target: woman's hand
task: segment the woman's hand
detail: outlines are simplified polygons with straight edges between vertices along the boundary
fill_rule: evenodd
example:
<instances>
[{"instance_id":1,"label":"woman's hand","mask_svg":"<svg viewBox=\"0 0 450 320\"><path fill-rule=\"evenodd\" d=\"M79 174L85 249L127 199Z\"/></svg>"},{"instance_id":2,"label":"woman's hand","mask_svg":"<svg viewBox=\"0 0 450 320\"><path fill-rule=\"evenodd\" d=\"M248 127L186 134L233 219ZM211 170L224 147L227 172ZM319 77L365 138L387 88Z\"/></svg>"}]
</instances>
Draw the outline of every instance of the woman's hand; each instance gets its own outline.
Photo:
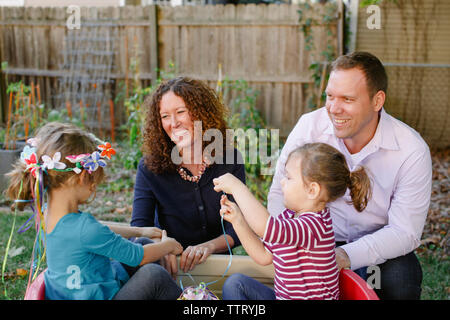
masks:
<instances>
[{"instance_id":1,"label":"woman's hand","mask_svg":"<svg viewBox=\"0 0 450 320\"><path fill-rule=\"evenodd\" d=\"M240 180L230 173L227 173L217 178L213 179L214 187L214 191L218 192L222 191L228 194L233 194L233 192L236 192L238 187L242 185L244 185L241 180Z\"/></svg>"},{"instance_id":2,"label":"woman's hand","mask_svg":"<svg viewBox=\"0 0 450 320\"><path fill-rule=\"evenodd\" d=\"M203 244L199 244L199 245L187 247L182 254L180 260L180 267L185 273L192 270L196 265L204 262L214 251L211 245Z\"/></svg>"},{"instance_id":3,"label":"woman's hand","mask_svg":"<svg viewBox=\"0 0 450 320\"><path fill-rule=\"evenodd\" d=\"M141 238L142 237L146 237L150 239L156 238L160 239L162 236L162 230L156 227L140 227L139 229Z\"/></svg>"},{"instance_id":4,"label":"woman's hand","mask_svg":"<svg viewBox=\"0 0 450 320\"><path fill-rule=\"evenodd\" d=\"M220 211L221 216L223 216L224 220L225 220L233 224L237 222L241 219L243 218L242 212L241 211L237 205L237 204L229 200L226 195L222 195L220 202L221 206Z\"/></svg>"}]
</instances>

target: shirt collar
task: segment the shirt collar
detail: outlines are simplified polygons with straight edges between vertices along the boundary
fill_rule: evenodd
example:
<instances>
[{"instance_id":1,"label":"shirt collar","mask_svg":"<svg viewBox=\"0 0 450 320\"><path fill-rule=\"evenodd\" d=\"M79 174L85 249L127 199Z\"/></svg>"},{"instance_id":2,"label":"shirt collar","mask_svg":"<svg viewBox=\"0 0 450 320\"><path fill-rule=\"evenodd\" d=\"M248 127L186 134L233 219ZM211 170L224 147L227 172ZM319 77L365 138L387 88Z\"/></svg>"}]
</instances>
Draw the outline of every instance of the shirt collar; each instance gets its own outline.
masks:
<instances>
[{"instance_id":1,"label":"shirt collar","mask_svg":"<svg viewBox=\"0 0 450 320\"><path fill-rule=\"evenodd\" d=\"M384 108L381 109L380 119L375 136L379 135L379 147L390 150L399 150L399 146L396 137L394 129L394 124L391 117L385 112Z\"/></svg>"}]
</instances>

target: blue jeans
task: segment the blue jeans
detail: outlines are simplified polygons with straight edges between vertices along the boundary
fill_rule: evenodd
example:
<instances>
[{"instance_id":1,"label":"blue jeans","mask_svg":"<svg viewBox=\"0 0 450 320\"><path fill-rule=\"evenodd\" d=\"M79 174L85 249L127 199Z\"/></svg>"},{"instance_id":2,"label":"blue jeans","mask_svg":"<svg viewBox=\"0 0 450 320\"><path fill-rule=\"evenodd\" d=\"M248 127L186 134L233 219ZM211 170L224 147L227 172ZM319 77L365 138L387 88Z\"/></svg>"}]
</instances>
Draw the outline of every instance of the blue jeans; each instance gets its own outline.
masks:
<instances>
[{"instance_id":1,"label":"blue jeans","mask_svg":"<svg viewBox=\"0 0 450 320\"><path fill-rule=\"evenodd\" d=\"M275 293L273 289L263 284L252 278L242 274L238 273L230 276L225 282L222 289L222 296L223 300L275 300Z\"/></svg>"},{"instance_id":2,"label":"blue jeans","mask_svg":"<svg viewBox=\"0 0 450 320\"><path fill-rule=\"evenodd\" d=\"M130 278L122 287L113 298L115 300L175 300L180 296L182 291L169 274L166 269L156 263L151 263L138 267L132 267L122 264L128 273ZM133 241L143 245L154 242L147 238L138 238Z\"/></svg>"}]
</instances>

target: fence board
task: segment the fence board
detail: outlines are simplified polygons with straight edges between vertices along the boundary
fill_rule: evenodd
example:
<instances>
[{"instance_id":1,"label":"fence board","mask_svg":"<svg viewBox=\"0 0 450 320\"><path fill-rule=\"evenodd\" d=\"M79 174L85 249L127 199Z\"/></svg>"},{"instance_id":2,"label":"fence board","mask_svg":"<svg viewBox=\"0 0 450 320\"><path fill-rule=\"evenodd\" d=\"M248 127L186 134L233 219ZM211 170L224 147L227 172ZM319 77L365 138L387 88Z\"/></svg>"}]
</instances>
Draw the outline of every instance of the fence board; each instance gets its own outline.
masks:
<instances>
[{"instance_id":1,"label":"fence board","mask_svg":"<svg viewBox=\"0 0 450 320\"><path fill-rule=\"evenodd\" d=\"M321 26L312 27L315 34L316 50L311 53L306 51L303 44L303 35L297 11L300 7L293 5L269 5L265 6L251 4L247 5L224 5L193 7L160 7L159 38L161 42L160 63L162 68L166 68L170 61L175 62L179 74L195 76L212 82L218 78L218 65L222 66L222 74L231 79L244 79L261 92L256 103L270 125L280 129L284 136L290 131L300 115L306 111L305 97L311 94L311 89L306 89L304 84L311 83L311 74L308 68L312 61L311 57L324 50L326 36L325 31L320 32ZM302 100L289 98L296 96Z\"/></svg>"},{"instance_id":2,"label":"fence board","mask_svg":"<svg viewBox=\"0 0 450 320\"><path fill-rule=\"evenodd\" d=\"M139 61L139 79L146 85L155 80L155 68L167 69L170 61L175 64L177 74L190 76L204 80L214 88L218 78L218 69L221 64L222 74L232 80L246 80L254 88L261 91L256 103L270 126L281 129L282 136L288 134L300 115L308 110L305 104L313 89L305 85L311 83L311 74L308 67L320 54L326 44L325 28L320 25L312 26L316 48L312 53L305 50L303 34L297 11L300 5L249 5L162 6L156 11L154 6L139 7L135 6L90 8L81 8L82 23L96 23L99 29L118 28L117 49L111 79L115 80L116 95L119 82L128 77L131 85L130 59L137 56ZM48 104L52 104L53 93L58 91L58 79L68 72L61 67L64 60L65 38L70 31L66 28L67 8L48 8L0 7L0 43L1 61L8 61L10 69L8 75L10 81L21 79L40 85L43 99ZM317 4L318 12L310 12L318 18L323 8ZM124 120L122 109L122 117L117 116L119 122ZM230 98L235 97L235 93L231 93ZM334 33L337 26L332 26Z\"/></svg>"}]
</instances>

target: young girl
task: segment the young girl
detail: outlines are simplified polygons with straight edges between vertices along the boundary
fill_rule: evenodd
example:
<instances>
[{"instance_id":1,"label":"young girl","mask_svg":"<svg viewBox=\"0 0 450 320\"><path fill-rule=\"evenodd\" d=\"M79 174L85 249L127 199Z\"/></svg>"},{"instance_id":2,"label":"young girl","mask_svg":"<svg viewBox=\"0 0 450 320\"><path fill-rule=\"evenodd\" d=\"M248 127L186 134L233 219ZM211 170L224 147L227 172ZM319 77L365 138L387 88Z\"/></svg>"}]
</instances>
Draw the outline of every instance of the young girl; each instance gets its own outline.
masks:
<instances>
[{"instance_id":1,"label":"young girl","mask_svg":"<svg viewBox=\"0 0 450 320\"><path fill-rule=\"evenodd\" d=\"M155 228L142 228L124 227L115 229L125 237L136 237L159 238L157 242L143 245L129 241L97 221L91 214L79 211L79 205L87 202L104 176L103 167L115 152L108 142L98 145L93 136L72 125L59 123L49 123L39 130L36 137L29 140L33 147L26 146L12 172L9 173L10 183L7 193L11 199L16 199L15 204L22 211L28 200L33 200L42 230L37 230L43 234L48 268L45 274L45 299L175 299L180 295L181 290L161 265L151 263L168 254L181 254L182 246L175 240L166 236L165 232ZM48 195L47 207L43 208L42 201L44 192ZM126 267L141 266L128 274Z\"/></svg>"},{"instance_id":2,"label":"young girl","mask_svg":"<svg viewBox=\"0 0 450 320\"><path fill-rule=\"evenodd\" d=\"M231 222L246 252L259 264L266 265L273 262L275 271L274 290L242 274L234 274L228 278L223 287L223 299L251 300L260 299L339 299L338 272L335 257L335 242L329 208L325 205L344 195L349 187L353 204L358 211L363 211L370 196L370 181L363 167L350 173L343 155L333 147L322 143L311 143L302 146L291 153L285 167L286 177L281 182L286 210L276 217L270 216L268 212L253 196L243 183L229 173L214 180L215 190L232 194L237 203L230 202L224 194L221 200L221 213L227 221Z\"/></svg>"}]
</instances>

